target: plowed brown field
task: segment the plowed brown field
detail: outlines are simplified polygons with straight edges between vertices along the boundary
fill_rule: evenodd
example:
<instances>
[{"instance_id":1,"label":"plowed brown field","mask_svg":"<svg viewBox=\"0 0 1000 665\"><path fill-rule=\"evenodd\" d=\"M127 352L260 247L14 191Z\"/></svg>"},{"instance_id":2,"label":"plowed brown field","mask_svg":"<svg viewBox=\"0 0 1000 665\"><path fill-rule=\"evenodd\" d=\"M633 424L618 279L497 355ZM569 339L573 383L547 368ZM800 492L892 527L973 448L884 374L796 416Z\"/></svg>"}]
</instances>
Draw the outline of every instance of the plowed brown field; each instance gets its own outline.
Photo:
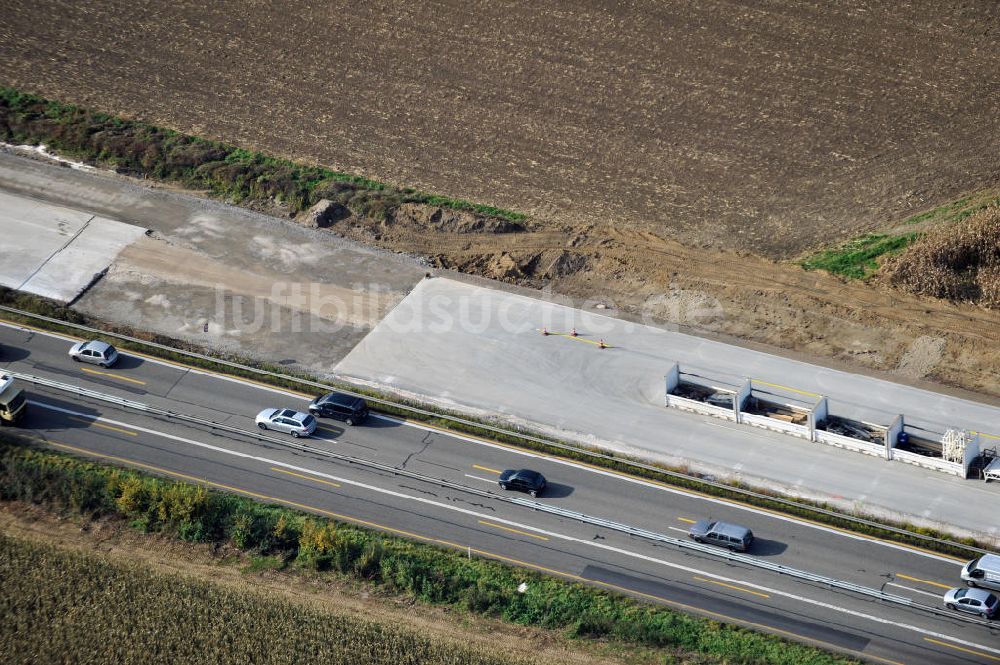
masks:
<instances>
[{"instance_id":1,"label":"plowed brown field","mask_svg":"<svg viewBox=\"0 0 1000 665\"><path fill-rule=\"evenodd\" d=\"M565 222L612 221L683 241L786 257L821 242L829 234L842 238L1000 180L1000 80L997 3L991 1L837 2L697 0L495 2L487 0L368 2L209 2L8 0L0 17L0 76L6 83L174 127L441 193L528 212L541 219Z\"/></svg>"},{"instance_id":2,"label":"plowed brown field","mask_svg":"<svg viewBox=\"0 0 1000 665\"><path fill-rule=\"evenodd\" d=\"M60 99L396 183L532 214L532 233L479 238L380 231L376 243L433 256L443 266L514 280L526 262L552 262L548 277L563 294L607 298L629 312L641 308L649 296L666 293L680 301L716 299L724 313L697 324L705 329L1000 395L1000 314L888 293L740 254L782 258L886 224L968 192L1000 184L1000 32L995 1L827 2L778 1L494 2L467 0L392 2L200 2L8 0L0 14L0 82ZM560 251L579 247L587 262L567 267ZM339 231L372 241L364 224ZM680 320L670 302L660 315Z\"/></svg>"}]
</instances>

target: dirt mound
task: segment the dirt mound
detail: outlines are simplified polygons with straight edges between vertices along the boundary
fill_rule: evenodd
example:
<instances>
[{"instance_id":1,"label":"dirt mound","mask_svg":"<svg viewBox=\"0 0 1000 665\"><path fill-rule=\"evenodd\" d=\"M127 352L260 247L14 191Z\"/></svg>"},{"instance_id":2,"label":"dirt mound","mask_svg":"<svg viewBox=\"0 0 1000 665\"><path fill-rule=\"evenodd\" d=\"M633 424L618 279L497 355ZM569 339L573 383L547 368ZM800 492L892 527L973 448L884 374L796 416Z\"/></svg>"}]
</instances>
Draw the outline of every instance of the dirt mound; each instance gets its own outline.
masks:
<instances>
[{"instance_id":1,"label":"dirt mound","mask_svg":"<svg viewBox=\"0 0 1000 665\"><path fill-rule=\"evenodd\" d=\"M447 233L512 233L524 231L526 227L521 223L466 211L445 208L416 203L404 203L390 213L387 223L404 226L412 230L424 229Z\"/></svg>"},{"instance_id":2,"label":"dirt mound","mask_svg":"<svg viewBox=\"0 0 1000 665\"><path fill-rule=\"evenodd\" d=\"M879 278L883 283L914 294L973 303L987 308L1000 309L1000 206L992 206L969 217L958 225L944 227L930 233L901 254L886 261L880 271Z\"/></svg>"}]
</instances>

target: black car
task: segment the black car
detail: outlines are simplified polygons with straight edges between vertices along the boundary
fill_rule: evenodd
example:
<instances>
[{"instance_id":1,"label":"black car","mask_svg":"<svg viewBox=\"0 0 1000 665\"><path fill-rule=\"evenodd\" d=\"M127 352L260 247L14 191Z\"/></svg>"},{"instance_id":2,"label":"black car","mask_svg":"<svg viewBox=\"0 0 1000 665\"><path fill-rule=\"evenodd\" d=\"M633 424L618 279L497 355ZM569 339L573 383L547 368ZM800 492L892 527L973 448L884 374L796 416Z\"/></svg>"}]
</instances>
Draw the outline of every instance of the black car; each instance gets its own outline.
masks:
<instances>
[{"instance_id":1,"label":"black car","mask_svg":"<svg viewBox=\"0 0 1000 665\"><path fill-rule=\"evenodd\" d=\"M368 417L369 411L366 401L361 398L339 393L332 392L314 399L309 406L309 411L312 415L343 420L348 426L360 423Z\"/></svg>"},{"instance_id":2,"label":"black car","mask_svg":"<svg viewBox=\"0 0 1000 665\"><path fill-rule=\"evenodd\" d=\"M537 472L525 469L518 470L505 470L499 475L498 482L500 488L506 490L508 489L526 492L533 497L539 496L546 486L546 480L543 475Z\"/></svg>"}]
</instances>

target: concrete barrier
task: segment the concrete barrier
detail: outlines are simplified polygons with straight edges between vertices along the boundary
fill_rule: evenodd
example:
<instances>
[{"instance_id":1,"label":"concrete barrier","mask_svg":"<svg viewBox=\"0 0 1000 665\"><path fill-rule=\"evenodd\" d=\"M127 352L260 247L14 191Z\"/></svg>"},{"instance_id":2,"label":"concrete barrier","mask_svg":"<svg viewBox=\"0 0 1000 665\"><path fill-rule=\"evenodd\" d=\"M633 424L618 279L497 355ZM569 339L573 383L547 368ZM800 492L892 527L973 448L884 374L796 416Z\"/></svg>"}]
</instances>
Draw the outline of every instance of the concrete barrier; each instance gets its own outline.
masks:
<instances>
[{"instance_id":1,"label":"concrete barrier","mask_svg":"<svg viewBox=\"0 0 1000 665\"><path fill-rule=\"evenodd\" d=\"M842 448L878 457L885 458L885 444L868 442L858 439L837 434L823 430L815 430L814 435L817 442Z\"/></svg>"},{"instance_id":2,"label":"concrete barrier","mask_svg":"<svg viewBox=\"0 0 1000 665\"><path fill-rule=\"evenodd\" d=\"M668 394L666 397L666 406L679 409L711 416L735 422L736 418L732 409L713 405L699 401Z\"/></svg>"},{"instance_id":3,"label":"concrete barrier","mask_svg":"<svg viewBox=\"0 0 1000 665\"><path fill-rule=\"evenodd\" d=\"M811 436L809 427L805 425L800 425L757 414L744 413L740 413L739 422L753 426L777 431L799 437L807 440L811 440Z\"/></svg>"},{"instance_id":4,"label":"concrete barrier","mask_svg":"<svg viewBox=\"0 0 1000 665\"><path fill-rule=\"evenodd\" d=\"M960 477L965 478L965 470L963 464L947 461L940 458L930 457L908 451L897 449L892 450L893 459L902 462L922 467L928 469L946 473Z\"/></svg>"}]
</instances>

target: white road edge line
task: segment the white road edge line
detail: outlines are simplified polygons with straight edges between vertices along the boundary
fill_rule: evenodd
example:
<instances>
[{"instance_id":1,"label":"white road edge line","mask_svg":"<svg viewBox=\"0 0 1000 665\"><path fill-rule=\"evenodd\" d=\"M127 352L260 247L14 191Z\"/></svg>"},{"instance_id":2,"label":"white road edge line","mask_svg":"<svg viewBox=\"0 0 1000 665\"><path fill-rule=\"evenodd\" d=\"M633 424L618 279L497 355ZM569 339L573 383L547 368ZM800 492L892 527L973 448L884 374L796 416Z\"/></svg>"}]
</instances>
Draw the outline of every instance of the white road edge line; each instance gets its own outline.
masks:
<instances>
[{"instance_id":1,"label":"white road edge line","mask_svg":"<svg viewBox=\"0 0 1000 665\"><path fill-rule=\"evenodd\" d=\"M210 450L260 462L266 465L278 466L332 481L365 489L378 493L441 508L545 535L552 538L609 551L626 556L658 564L694 575L710 577L725 582L742 585L767 593L849 615L877 623L890 625L923 635L950 641L954 643L1000 655L1000 650L903 623L868 614L742 580L720 576L716 574L605 544L553 532L517 522L421 497L414 496L263 457L235 451L120 421L85 414L62 408L35 402L30 403L36 406L71 415L87 417L99 421L144 432Z\"/></svg>"},{"instance_id":2,"label":"white road edge line","mask_svg":"<svg viewBox=\"0 0 1000 665\"><path fill-rule=\"evenodd\" d=\"M543 459L554 463L640 485L649 488L704 501L787 522L856 540L871 543L952 564L960 567L966 565L951 558L914 548L843 531L758 509L751 506L737 504L717 498L700 495L603 470L576 464L571 461L559 459L546 455L512 448L450 432L445 433L438 429L386 415L372 413L372 417L425 431L441 434L463 441L535 459ZM142 360L169 367L182 372L190 372L297 399L306 399L301 396L275 387L254 383L235 377L230 377L202 369L184 367L154 358L140 356ZM0 320L0 326L22 330L63 339L73 339L60 334L28 329Z\"/></svg>"},{"instance_id":3,"label":"white road edge line","mask_svg":"<svg viewBox=\"0 0 1000 665\"><path fill-rule=\"evenodd\" d=\"M943 594L938 594L919 589L914 588L896 583L888 582L884 585L891 586L906 590L911 592L918 593L932 597L939 600L942 598Z\"/></svg>"}]
</instances>

